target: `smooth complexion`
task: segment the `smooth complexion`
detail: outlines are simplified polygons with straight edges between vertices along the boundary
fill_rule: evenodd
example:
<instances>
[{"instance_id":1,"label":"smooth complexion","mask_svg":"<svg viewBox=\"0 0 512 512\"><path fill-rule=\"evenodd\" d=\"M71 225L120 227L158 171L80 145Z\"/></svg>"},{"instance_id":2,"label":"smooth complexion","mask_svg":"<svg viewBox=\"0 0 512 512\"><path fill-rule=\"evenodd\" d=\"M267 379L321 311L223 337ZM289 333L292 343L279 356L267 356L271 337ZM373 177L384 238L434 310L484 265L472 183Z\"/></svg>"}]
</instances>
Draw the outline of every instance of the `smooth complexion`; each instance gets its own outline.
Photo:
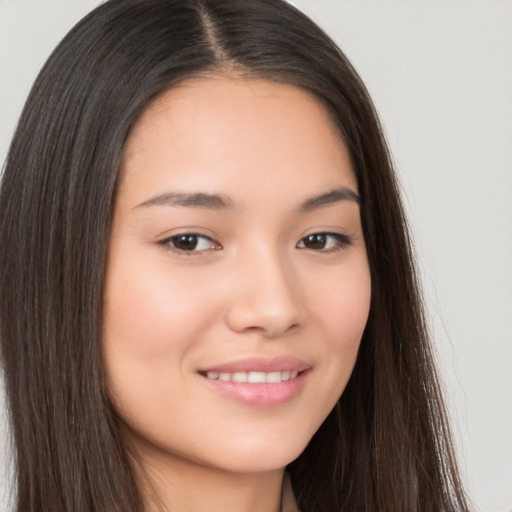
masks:
<instances>
[{"instance_id":1,"label":"smooth complexion","mask_svg":"<svg viewBox=\"0 0 512 512\"><path fill-rule=\"evenodd\" d=\"M104 352L110 395L127 437L144 466L155 493L174 511L279 511L283 468L301 453L343 392L353 369L370 305L370 277L361 223L356 181L347 150L331 120L317 100L298 88L262 80L246 80L214 76L185 82L160 96L146 109L127 141L116 202L106 281Z\"/></svg>"}]
</instances>

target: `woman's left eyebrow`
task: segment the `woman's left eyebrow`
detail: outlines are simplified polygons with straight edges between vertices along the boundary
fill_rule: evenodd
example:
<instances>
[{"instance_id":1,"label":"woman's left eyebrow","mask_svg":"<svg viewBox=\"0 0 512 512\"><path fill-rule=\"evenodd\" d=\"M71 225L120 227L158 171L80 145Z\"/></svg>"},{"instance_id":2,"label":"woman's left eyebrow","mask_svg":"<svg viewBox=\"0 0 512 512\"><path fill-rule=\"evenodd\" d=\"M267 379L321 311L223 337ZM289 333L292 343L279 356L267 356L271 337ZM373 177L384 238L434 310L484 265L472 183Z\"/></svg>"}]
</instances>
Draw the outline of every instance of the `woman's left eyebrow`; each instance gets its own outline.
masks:
<instances>
[{"instance_id":1,"label":"woman's left eyebrow","mask_svg":"<svg viewBox=\"0 0 512 512\"><path fill-rule=\"evenodd\" d=\"M302 213L308 212L322 207L348 200L356 202L360 207L361 203L361 199L359 195L351 189L344 187L338 187L320 195L314 196L308 199L299 206L298 211Z\"/></svg>"}]
</instances>

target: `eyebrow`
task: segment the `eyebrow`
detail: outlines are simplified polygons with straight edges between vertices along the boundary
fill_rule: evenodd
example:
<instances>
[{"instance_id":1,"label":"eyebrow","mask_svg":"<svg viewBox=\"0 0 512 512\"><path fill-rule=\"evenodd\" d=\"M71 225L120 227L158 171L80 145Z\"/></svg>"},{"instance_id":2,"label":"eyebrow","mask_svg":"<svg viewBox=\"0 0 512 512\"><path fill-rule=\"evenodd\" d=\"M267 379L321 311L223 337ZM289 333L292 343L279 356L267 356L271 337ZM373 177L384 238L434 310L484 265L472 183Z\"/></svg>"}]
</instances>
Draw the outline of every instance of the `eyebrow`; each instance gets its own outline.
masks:
<instances>
[{"instance_id":1,"label":"eyebrow","mask_svg":"<svg viewBox=\"0 0 512 512\"><path fill-rule=\"evenodd\" d=\"M157 205L185 207L202 208L214 210L229 209L234 209L234 202L229 198L223 195L203 193L188 193L168 192L153 197L138 205L137 208Z\"/></svg>"},{"instance_id":2,"label":"eyebrow","mask_svg":"<svg viewBox=\"0 0 512 512\"><path fill-rule=\"evenodd\" d=\"M343 187L339 187L325 193L307 199L297 210L302 213L309 212L322 207L327 206L347 200L356 202L360 207L361 203L361 199L359 195L350 189Z\"/></svg>"},{"instance_id":3,"label":"eyebrow","mask_svg":"<svg viewBox=\"0 0 512 512\"><path fill-rule=\"evenodd\" d=\"M155 196L137 205L135 208L153 206L175 206L180 207L203 208L213 210L235 210L235 204L232 199L226 196L218 194L212 194L201 192L191 193L171 192L167 192ZM360 196L353 191L345 187L339 187L322 194L312 197L303 202L296 210L300 213L304 213L312 211L316 209L348 200L353 201L360 205L361 201Z\"/></svg>"}]
</instances>

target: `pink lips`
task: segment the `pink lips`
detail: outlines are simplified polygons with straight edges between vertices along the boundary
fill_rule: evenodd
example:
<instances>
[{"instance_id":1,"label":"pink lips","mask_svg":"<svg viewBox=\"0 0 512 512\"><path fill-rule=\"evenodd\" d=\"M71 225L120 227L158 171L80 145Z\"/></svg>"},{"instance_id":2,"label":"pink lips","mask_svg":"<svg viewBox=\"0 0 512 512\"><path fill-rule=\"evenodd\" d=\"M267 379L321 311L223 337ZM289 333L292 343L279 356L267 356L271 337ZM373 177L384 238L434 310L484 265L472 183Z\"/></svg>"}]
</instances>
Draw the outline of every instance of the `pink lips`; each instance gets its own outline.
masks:
<instances>
[{"instance_id":1,"label":"pink lips","mask_svg":"<svg viewBox=\"0 0 512 512\"><path fill-rule=\"evenodd\" d=\"M199 373L213 372L223 372L227 373L244 372L263 372L286 371L294 371L301 372L311 367L311 365L300 359L290 356L279 356L272 358L260 358L254 357L228 363L217 365L199 370Z\"/></svg>"},{"instance_id":2,"label":"pink lips","mask_svg":"<svg viewBox=\"0 0 512 512\"><path fill-rule=\"evenodd\" d=\"M199 370L200 375L209 388L222 395L244 404L263 408L277 406L285 403L296 397L302 389L311 369L311 365L300 359L289 356L280 356L273 358L250 358L213 366ZM210 374L222 374L248 373L252 372L263 372L267 374L275 372L290 372L295 377L279 382L261 382L255 383L218 380L206 377Z\"/></svg>"}]
</instances>

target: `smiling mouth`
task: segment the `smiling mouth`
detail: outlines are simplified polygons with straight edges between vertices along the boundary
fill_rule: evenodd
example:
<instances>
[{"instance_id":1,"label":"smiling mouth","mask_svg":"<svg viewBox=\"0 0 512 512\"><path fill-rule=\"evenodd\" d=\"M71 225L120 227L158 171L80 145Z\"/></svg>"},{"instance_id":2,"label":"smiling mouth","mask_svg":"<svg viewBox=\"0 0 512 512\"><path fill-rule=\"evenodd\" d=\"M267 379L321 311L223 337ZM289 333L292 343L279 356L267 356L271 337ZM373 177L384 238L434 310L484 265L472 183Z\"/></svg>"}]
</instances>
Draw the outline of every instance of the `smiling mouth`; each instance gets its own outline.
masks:
<instances>
[{"instance_id":1,"label":"smiling mouth","mask_svg":"<svg viewBox=\"0 0 512 512\"><path fill-rule=\"evenodd\" d=\"M205 367L198 369L198 373L209 389L219 394L243 404L259 408L265 408L277 406L287 403L299 395L309 379L312 368L311 363L296 357L287 355L283 355L275 357L251 357Z\"/></svg>"},{"instance_id":2,"label":"smiling mouth","mask_svg":"<svg viewBox=\"0 0 512 512\"><path fill-rule=\"evenodd\" d=\"M227 382L257 384L268 383L277 383L286 382L294 379L302 372L294 371L284 371L262 372L255 371L249 372L236 372L232 373L224 372L209 371L200 373L205 377L211 380L215 380Z\"/></svg>"}]
</instances>

